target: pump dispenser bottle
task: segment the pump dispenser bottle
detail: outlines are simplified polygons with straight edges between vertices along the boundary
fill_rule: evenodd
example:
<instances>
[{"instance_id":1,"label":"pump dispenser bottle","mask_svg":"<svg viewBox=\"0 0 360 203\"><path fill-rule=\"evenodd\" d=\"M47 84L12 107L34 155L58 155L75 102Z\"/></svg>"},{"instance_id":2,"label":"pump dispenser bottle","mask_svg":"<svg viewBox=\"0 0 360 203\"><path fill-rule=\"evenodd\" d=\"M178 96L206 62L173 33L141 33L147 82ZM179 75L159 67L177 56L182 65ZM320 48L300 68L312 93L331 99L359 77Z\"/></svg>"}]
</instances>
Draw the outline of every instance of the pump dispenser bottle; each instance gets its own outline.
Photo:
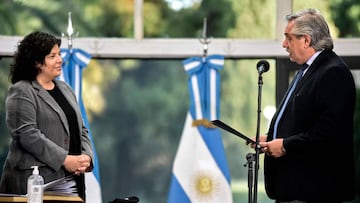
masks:
<instances>
[{"instance_id":1,"label":"pump dispenser bottle","mask_svg":"<svg viewBox=\"0 0 360 203\"><path fill-rule=\"evenodd\" d=\"M39 174L38 166L32 166L33 170L31 177L30 175L27 182L27 203L43 203L43 188L44 180L42 176L40 175Z\"/></svg>"}]
</instances>

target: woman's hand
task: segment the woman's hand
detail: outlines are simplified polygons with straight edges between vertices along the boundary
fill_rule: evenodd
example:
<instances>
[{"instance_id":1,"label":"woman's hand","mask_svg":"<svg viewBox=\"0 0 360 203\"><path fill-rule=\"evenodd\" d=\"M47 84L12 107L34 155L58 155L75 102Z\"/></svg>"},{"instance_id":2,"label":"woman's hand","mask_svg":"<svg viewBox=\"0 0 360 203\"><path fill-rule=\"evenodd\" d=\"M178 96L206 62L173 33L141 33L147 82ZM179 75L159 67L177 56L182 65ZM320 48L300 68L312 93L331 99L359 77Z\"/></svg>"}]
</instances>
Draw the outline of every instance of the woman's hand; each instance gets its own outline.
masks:
<instances>
[{"instance_id":1,"label":"woman's hand","mask_svg":"<svg viewBox=\"0 0 360 203\"><path fill-rule=\"evenodd\" d=\"M66 170L77 175L81 174L82 173L88 172L91 167L91 157L85 154L81 154L83 155L67 155L65 159L63 164Z\"/></svg>"}]
</instances>

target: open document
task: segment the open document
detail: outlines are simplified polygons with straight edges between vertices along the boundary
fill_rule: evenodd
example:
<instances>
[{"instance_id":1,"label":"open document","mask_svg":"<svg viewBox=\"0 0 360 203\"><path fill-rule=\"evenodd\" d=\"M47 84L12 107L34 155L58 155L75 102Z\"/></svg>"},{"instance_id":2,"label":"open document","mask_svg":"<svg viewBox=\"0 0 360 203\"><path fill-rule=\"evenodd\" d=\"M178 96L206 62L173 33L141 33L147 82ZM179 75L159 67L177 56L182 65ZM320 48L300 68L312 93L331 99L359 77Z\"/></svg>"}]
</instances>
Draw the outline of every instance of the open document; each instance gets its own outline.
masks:
<instances>
[{"instance_id":1,"label":"open document","mask_svg":"<svg viewBox=\"0 0 360 203\"><path fill-rule=\"evenodd\" d=\"M44 184L44 195L55 195L74 196L78 196L76 185L76 183L72 176L68 176L63 178L57 179L46 184Z\"/></svg>"}]
</instances>

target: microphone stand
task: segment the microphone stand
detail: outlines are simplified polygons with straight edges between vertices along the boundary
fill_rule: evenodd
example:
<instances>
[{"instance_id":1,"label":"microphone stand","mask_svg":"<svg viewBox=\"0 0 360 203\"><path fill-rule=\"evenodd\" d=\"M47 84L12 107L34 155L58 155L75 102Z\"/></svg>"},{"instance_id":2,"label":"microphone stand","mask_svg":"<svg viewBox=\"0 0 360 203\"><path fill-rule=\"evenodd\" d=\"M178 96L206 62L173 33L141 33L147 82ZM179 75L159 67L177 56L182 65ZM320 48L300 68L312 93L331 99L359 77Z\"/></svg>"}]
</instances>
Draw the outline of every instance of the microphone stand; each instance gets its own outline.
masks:
<instances>
[{"instance_id":1,"label":"microphone stand","mask_svg":"<svg viewBox=\"0 0 360 203\"><path fill-rule=\"evenodd\" d=\"M246 155L247 163L243 165L246 166L248 166L248 203L253 203L253 189L254 181L253 183L254 178L253 175L254 171L253 167L253 163L255 160L255 154L253 153L249 153Z\"/></svg>"},{"instance_id":2,"label":"microphone stand","mask_svg":"<svg viewBox=\"0 0 360 203\"><path fill-rule=\"evenodd\" d=\"M269 70L269 63L264 60L258 62L257 66L258 72L258 99L257 120L257 124L256 137L255 141L249 138L227 125L219 120L212 120L212 124L221 128L236 135L245 140L249 144L255 145L255 153L249 153L246 155L247 163L243 166L248 166L248 203L257 203L258 181L259 158L261 151L261 146L259 145L260 139L260 134L259 136L260 131L261 109L261 98L263 81L262 78L262 73L263 73ZM255 162L255 168L252 166Z\"/></svg>"},{"instance_id":3,"label":"microphone stand","mask_svg":"<svg viewBox=\"0 0 360 203\"><path fill-rule=\"evenodd\" d=\"M261 73L259 73L258 82L258 100L257 121L256 137L255 144L255 153L248 153L246 156L247 162L244 166L248 165L248 187L249 191L248 196L248 202L251 203L257 203L258 183L259 160L260 152L261 152L261 148L259 144L260 134L259 136L260 131L261 105L261 98L262 88L263 82ZM253 163L255 163L255 167L253 167Z\"/></svg>"}]
</instances>

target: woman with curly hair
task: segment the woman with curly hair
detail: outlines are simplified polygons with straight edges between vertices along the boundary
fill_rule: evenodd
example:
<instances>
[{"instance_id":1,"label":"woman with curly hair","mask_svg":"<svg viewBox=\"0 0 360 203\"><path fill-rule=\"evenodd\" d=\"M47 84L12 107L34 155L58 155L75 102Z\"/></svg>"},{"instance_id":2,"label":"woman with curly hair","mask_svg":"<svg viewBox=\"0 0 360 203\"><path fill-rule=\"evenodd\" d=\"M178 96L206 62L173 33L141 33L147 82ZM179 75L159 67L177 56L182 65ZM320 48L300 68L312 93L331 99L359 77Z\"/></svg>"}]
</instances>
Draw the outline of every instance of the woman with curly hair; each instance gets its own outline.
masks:
<instances>
[{"instance_id":1,"label":"woman with curly hair","mask_svg":"<svg viewBox=\"0 0 360 203\"><path fill-rule=\"evenodd\" d=\"M60 52L61 40L50 34L36 31L29 34L19 43L14 57L14 61L10 68L10 76L11 83L6 100L6 123L11 136L9 151L3 169L0 185L0 193L19 194L27 194L27 179L32 173L32 166L38 166L45 183L61 178L71 176L76 183L77 192L85 201L85 194L84 173L92 170L93 153L87 130L84 124L75 94L69 85L56 79L62 73L62 60Z\"/></svg>"}]
</instances>

